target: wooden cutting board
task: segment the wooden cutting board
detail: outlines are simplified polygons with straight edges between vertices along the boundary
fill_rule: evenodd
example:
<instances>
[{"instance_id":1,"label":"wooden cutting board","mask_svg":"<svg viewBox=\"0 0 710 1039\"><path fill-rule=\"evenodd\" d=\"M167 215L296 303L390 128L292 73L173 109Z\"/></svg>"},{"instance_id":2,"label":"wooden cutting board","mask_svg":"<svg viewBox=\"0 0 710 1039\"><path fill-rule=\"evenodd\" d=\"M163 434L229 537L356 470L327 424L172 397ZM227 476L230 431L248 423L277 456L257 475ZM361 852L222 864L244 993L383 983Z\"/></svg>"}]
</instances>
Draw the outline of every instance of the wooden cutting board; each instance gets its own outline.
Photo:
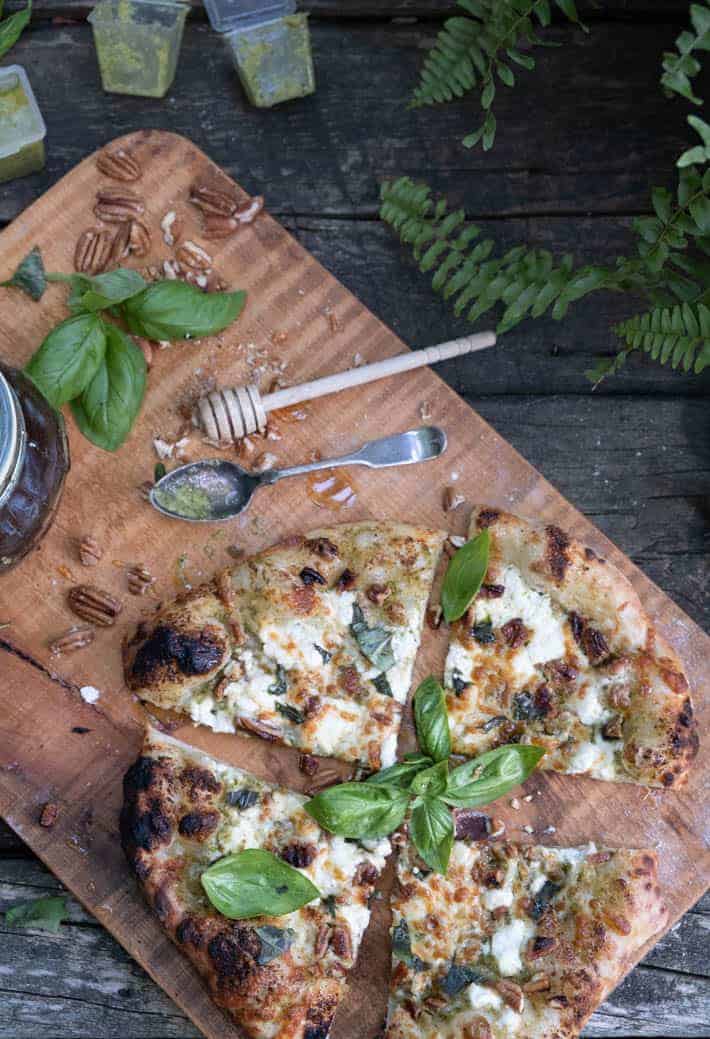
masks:
<instances>
[{"instance_id":1,"label":"wooden cutting board","mask_svg":"<svg viewBox=\"0 0 710 1039\"><path fill-rule=\"evenodd\" d=\"M276 422L282 439L256 440L247 461L267 451L284 463L341 453L367 438L420 425L422 409L447 430L450 447L441 459L424 467L353 474L354 499L349 509L330 511L307 495L305 482L296 480L263 490L248 514L221 528L170 522L154 513L138 492L157 462L153 438L174 442L182 433L179 406L210 382L301 381L352 366L356 353L369 361L399 353L405 346L266 213L227 241L205 243L229 287L247 289L248 303L238 322L218 338L156 350L145 406L127 444L114 456L92 447L68 421L73 464L56 520L42 547L0 583L0 681L0 811L6 820L211 1039L239 1034L211 1003L196 976L144 906L127 871L116 835L121 776L139 749L143 711L123 687L119 650L121 639L153 605L229 563L228 545L254 551L285 535L327 523L373 517L466 531L466 508L444 514L441 493L452 481L469 502L484 501L538 520L558 523L614 562L631 578L654 620L685 662L703 732L708 718L710 639L429 369L322 400ZM507 822L509 837L536 840L548 825L557 828L549 843L596 842L658 849L671 926L703 893L710 875L707 838L709 767L701 753L687 788L677 794L541 773L527 782L534 800L515 813L504 798L493 811ZM1 277L7 277L33 244L40 245L49 270L70 271L77 235L92 224L95 192L104 181L90 156L0 234ZM187 202L188 188L197 179L234 189L233 184L189 140L150 130L121 138L145 168L138 189L145 197L154 250L145 264L171 257L158 226L165 213L174 208L185 223L184 237L201 241L198 214ZM377 905L348 1000L338 1014L333 1039L370 1039L382 1024L388 963L386 902ZM0 291L0 357L19 366L24 364L53 324L66 316L64 287L53 285L39 305L15 291ZM52 658L47 643L73 623L65 597L72 584L88 580L116 594L125 604L118 624L98 633L94 645L72 656ZM299 788L304 784L293 751L183 725L175 735L259 774ZM427 631L415 678L442 667L446 638ZM128 594L125 567L143 563L156 578L155 599ZM91 533L103 549L102 561L90 571L79 566L76 542ZM61 804L59 820L51 830L37 825L41 806L49 800ZM189 459L215 454L194 435L184 449ZM101 692L93 707L81 699L80 688L89 684ZM528 839L521 828L529 823L536 833Z\"/></svg>"}]
</instances>

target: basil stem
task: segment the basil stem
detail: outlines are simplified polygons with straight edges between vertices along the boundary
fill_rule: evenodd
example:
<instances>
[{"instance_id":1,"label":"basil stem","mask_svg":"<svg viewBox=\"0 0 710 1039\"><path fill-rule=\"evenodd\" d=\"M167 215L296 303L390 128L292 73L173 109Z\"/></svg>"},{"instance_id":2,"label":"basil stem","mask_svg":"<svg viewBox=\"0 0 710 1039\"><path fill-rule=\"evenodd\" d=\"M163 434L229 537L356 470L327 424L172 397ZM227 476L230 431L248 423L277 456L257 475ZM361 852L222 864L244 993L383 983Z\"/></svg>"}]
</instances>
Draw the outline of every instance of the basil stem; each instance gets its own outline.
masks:
<instances>
[{"instance_id":1,"label":"basil stem","mask_svg":"<svg viewBox=\"0 0 710 1039\"><path fill-rule=\"evenodd\" d=\"M477 594L484 580L488 568L490 545L490 532L486 529L465 544L453 555L446 572L441 593L441 603L445 620L450 623L462 617Z\"/></svg>"}]
</instances>

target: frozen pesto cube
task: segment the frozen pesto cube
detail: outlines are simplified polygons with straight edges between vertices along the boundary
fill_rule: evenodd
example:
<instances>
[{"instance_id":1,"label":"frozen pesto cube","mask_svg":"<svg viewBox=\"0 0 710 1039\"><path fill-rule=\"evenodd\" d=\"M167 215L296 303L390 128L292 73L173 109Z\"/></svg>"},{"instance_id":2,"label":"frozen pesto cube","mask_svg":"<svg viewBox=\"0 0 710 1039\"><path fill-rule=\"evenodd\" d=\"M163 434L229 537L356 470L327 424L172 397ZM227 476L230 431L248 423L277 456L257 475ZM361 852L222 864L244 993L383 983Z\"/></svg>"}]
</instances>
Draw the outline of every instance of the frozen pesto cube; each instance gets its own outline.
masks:
<instances>
[{"instance_id":1,"label":"frozen pesto cube","mask_svg":"<svg viewBox=\"0 0 710 1039\"><path fill-rule=\"evenodd\" d=\"M153 97L163 97L173 82L187 14L189 9L186 4L169 0L100 0L88 17L92 25L103 89L107 92Z\"/></svg>"},{"instance_id":2,"label":"frozen pesto cube","mask_svg":"<svg viewBox=\"0 0 710 1039\"><path fill-rule=\"evenodd\" d=\"M268 107L315 92L315 81L310 42L310 37L306 14L296 13L255 26L235 29L225 34L230 47L240 80L250 102L257 107Z\"/></svg>"},{"instance_id":3,"label":"frozen pesto cube","mask_svg":"<svg viewBox=\"0 0 710 1039\"><path fill-rule=\"evenodd\" d=\"M41 170L45 164L45 145L46 127L24 69L20 66L15 65L0 69L0 182L5 182Z\"/></svg>"}]
</instances>

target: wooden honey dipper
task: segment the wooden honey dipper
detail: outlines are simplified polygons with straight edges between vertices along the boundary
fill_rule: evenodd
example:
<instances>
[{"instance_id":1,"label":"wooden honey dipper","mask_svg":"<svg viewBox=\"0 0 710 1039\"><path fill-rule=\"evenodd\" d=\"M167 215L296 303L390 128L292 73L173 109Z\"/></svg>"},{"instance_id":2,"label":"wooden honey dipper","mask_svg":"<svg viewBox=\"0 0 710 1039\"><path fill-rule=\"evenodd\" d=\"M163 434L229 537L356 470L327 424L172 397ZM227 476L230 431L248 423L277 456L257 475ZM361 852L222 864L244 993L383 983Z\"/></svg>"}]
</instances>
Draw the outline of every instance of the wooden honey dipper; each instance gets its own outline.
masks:
<instances>
[{"instance_id":1,"label":"wooden honey dipper","mask_svg":"<svg viewBox=\"0 0 710 1039\"><path fill-rule=\"evenodd\" d=\"M262 397L256 384L212 391L198 402L195 411L196 421L207 437L215 441L230 443L250 434L263 431L267 424L267 413L313 399L427 365L433 364L492 346L497 342L495 332L488 331L458 339L417 351L413 351L270 393Z\"/></svg>"}]
</instances>

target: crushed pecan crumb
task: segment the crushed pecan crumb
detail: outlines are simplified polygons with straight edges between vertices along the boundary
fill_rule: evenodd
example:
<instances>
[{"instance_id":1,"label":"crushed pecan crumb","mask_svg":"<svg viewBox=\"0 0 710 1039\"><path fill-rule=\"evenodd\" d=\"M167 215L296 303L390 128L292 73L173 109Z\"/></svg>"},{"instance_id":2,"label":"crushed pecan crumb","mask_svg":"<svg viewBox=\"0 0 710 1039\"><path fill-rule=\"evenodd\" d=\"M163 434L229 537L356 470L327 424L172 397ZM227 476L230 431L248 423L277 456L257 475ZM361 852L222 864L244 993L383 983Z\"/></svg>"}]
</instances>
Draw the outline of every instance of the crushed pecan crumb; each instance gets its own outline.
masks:
<instances>
[{"instance_id":1,"label":"crushed pecan crumb","mask_svg":"<svg viewBox=\"0 0 710 1039\"><path fill-rule=\"evenodd\" d=\"M48 802L43 805L39 818L39 825L45 828L52 828L58 819L60 808L58 804L53 802Z\"/></svg>"},{"instance_id":2,"label":"crushed pecan crumb","mask_svg":"<svg viewBox=\"0 0 710 1039\"><path fill-rule=\"evenodd\" d=\"M320 763L316 757L307 753L303 753L299 755L298 763L299 770L307 776L312 777L319 771Z\"/></svg>"}]
</instances>

